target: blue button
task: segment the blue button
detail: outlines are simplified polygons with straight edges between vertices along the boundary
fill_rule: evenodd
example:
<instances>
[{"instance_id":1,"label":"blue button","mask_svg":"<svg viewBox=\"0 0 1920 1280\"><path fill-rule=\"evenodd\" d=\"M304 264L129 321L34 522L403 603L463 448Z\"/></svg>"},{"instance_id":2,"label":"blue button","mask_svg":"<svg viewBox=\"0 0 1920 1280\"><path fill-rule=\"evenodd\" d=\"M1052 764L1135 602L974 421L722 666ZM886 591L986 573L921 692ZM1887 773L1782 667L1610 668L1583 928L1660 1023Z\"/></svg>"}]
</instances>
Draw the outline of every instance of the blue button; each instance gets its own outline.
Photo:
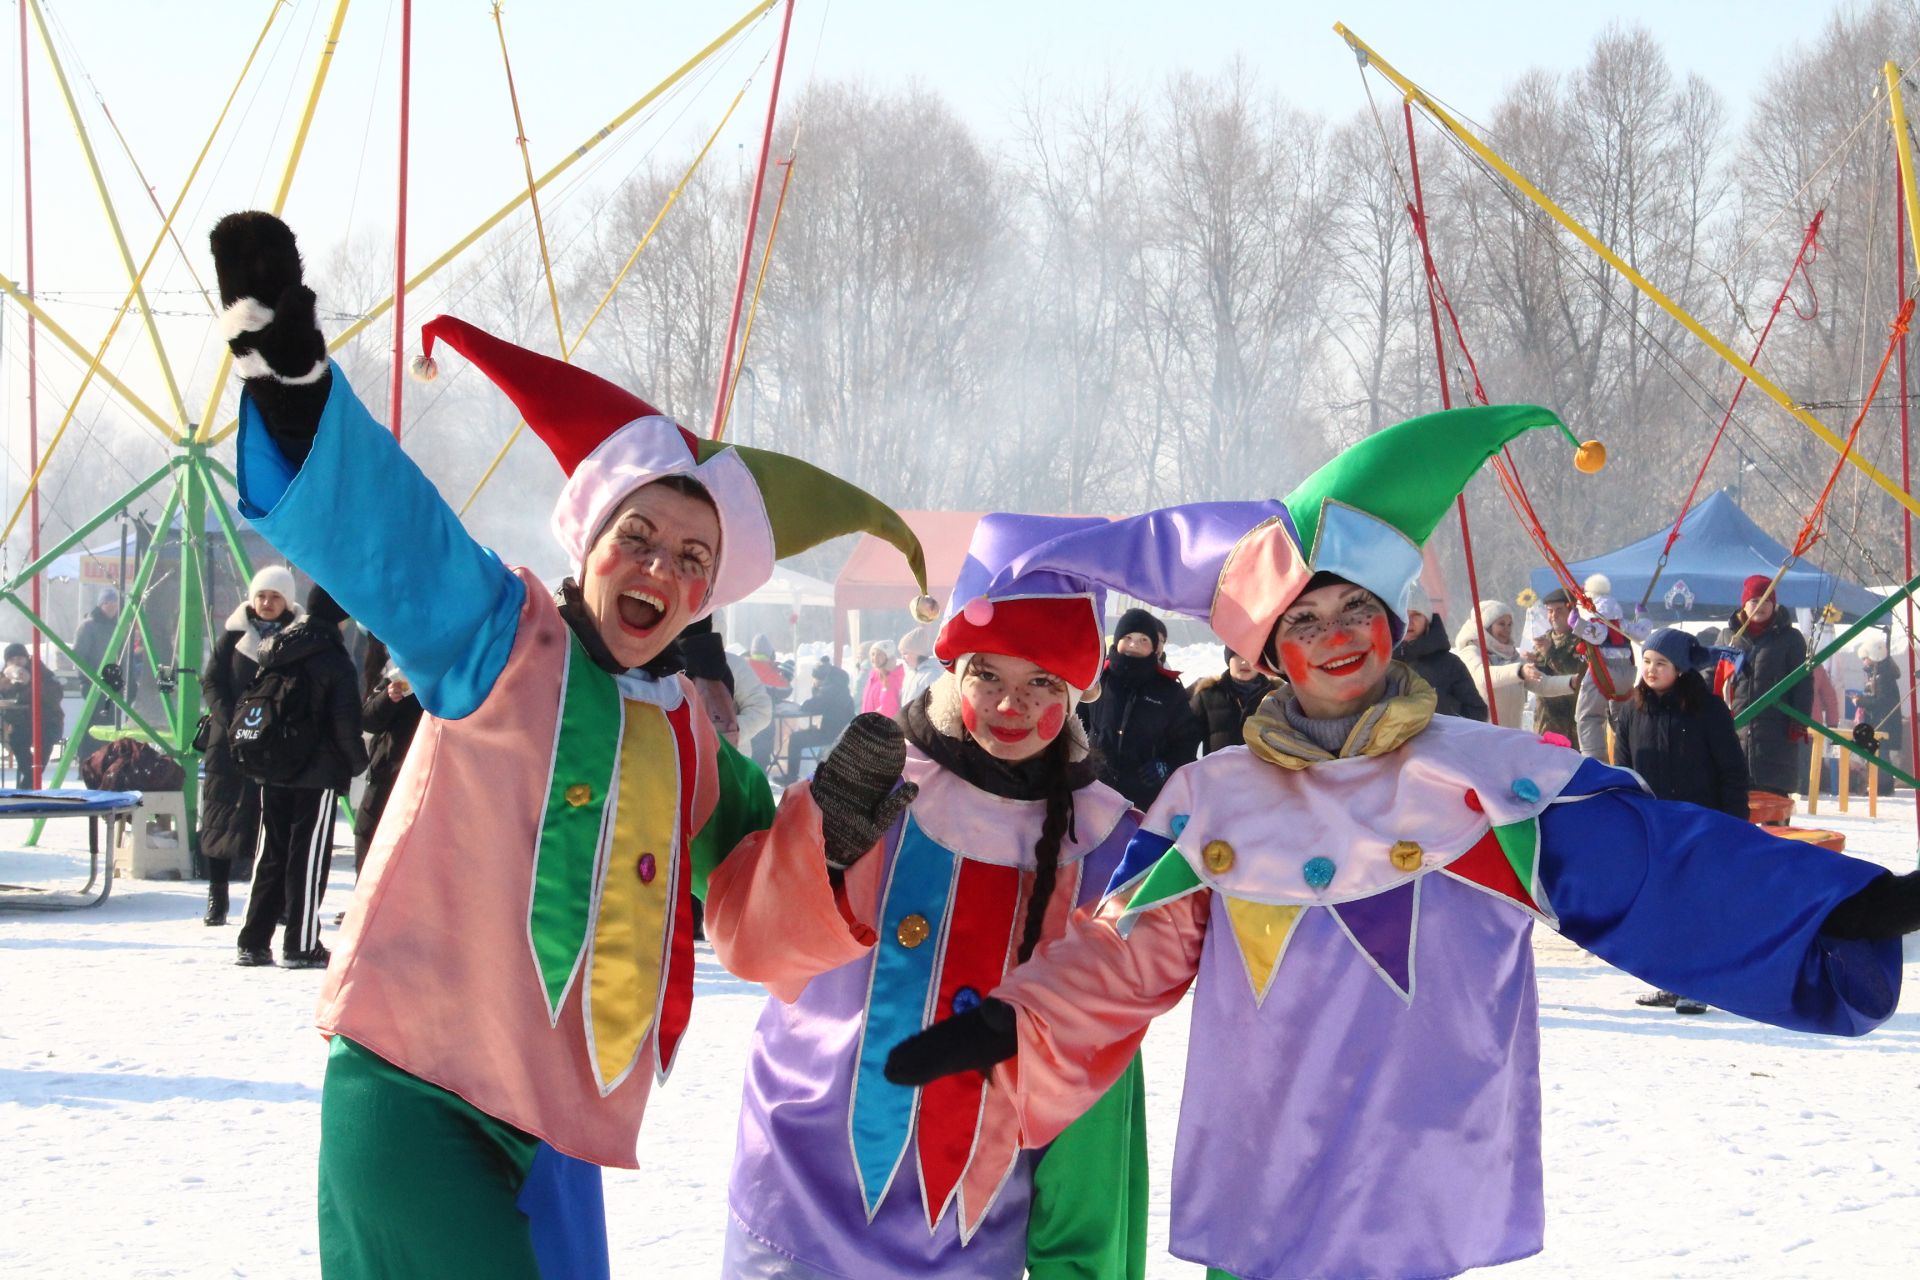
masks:
<instances>
[{"instance_id":1,"label":"blue button","mask_svg":"<svg viewBox=\"0 0 1920 1280\"><path fill-rule=\"evenodd\" d=\"M1170 820L1169 827L1172 835L1176 840L1182 835L1190 820L1190 815L1184 814L1177 814Z\"/></svg>"},{"instance_id":2,"label":"blue button","mask_svg":"<svg viewBox=\"0 0 1920 1280\"><path fill-rule=\"evenodd\" d=\"M983 999L977 990L969 986L963 986L956 991L951 1000L951 1012L955 1015L967 1013L980 1005Z\"/></svg>"},{"instance_id":3,"label":"blue button","mask_svg":"<svg viewBox=\"0 0 1920 1280\"><path fill-rule=\"evenodd\" d=\"M1529 804L1535 804L1540 798L1541 794L1539 786L1529 778L1521 777L1512 783L1511 790L1514 796L1524 803Z\"/></svg>"},{"instance_id":4,"label":"blue button","mask_svg":"<svg viewBox=\"0 0 1920 1280\"><path fill-rule=\"evenodd\" d=\"M1308 886L1316 890L1324 889L1331 883L1336 871L1336 865L1332 859L1322 856L1317 856L1306 861L1302 867L1302 875Z\"/></svg>"}]
</instances>

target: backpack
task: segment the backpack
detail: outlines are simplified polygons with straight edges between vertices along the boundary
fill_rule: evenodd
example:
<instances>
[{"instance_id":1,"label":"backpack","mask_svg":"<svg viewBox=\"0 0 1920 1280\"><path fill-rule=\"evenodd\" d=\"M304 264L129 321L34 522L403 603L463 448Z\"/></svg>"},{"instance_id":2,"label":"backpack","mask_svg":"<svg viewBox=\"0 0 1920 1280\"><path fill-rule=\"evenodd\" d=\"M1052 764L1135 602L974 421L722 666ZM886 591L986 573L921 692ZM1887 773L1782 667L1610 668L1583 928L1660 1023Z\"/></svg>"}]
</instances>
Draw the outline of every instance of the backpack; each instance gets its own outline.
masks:
<instances>
[{"instance_id":1,"label":"backpack","mask_svg":"<svg viewBox=\"0 0 1920 1280\"><path fill-rule=\"evenodd\" d=\"M148 744L134 739L119 739L94 751L82 759L80 769L83 783L90 789L116 791L178 791L184 786L184 771L177 763Z\"/></svg>"},{"instance_id":2,"label":"backpack","mask_svg":"<svg viewBox=\"0 0 1920 1280\"><path fill-rule=\"evenodd\" d=\"M228 730L229 752L242 773L255 782L284 785L297 777L313 755L318 741L317 719L314 713L316 693L302 661L287 666L261 670L234 708Z\"/></svg>"}]
</instances>

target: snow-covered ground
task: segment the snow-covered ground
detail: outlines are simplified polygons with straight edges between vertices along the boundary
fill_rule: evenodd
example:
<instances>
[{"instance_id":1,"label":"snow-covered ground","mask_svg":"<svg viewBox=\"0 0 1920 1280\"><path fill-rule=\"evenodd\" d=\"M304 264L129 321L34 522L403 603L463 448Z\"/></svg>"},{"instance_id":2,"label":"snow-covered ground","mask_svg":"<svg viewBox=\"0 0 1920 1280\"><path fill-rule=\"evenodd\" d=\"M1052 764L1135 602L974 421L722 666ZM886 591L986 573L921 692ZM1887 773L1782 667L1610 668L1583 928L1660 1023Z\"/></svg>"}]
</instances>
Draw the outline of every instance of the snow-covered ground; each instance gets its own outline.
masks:
<instances>
[{"instance_id":1,"label":"snow-covered ground","mask_svg":"<svg viewBox=\"0 0 1920 1280\"><path fill-rule=\"evenodd\" d=\"M308 1024L319 973L233 967L234 928L205 929L197 886L120 881L104 908L53 915L0 912L0 1275L25 1276L302 1278L316 1275L314 1184L323 1044ZM1541 981L1549 1216L1546 1253L1501 1272L1516 1277L1914 1277L1920 1267L1920 995L1911 989L1890 1024L1860 1042L1790 1035L1719 1013L1695 1019L1633 1006L1640 983L1543 932L1537 945ZM694 1025L671 1082L656 1092L645 1135L646 1171L608 1173L607 1193L616 1277L715 1277L742 1064L762 993L722 973L702 947ZM1178 1011L1153 1028L1147 1043L1155 1179L1149 1274L1197 1278L1199 1269L1166 1256L1167 1181L1186 1045L1186 1018ZM1909 798L1883 806L1881 819L1821 817L1847 833L1853 851L1904 871L1914 866L1914 805ZM83 881L85 828L68 822L43 851L0 849L0 883ZM351 894L350 872L331 884L327 919ZM1380 1188L1382 1214L1394 1211L1391 1186Z\"/></svg>"}]
</instances>

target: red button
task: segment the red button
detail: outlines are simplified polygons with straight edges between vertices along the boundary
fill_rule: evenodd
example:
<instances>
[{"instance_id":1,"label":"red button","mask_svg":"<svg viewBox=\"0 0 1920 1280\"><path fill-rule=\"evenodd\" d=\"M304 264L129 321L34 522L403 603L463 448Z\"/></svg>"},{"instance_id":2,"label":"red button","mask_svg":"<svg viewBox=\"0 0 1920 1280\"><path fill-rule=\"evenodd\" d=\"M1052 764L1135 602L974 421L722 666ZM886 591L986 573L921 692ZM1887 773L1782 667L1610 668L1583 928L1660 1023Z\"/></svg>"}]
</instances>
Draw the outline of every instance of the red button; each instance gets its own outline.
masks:
<instances>
[{"instance_id":1,"label":"red button","mask_svg":"<svg viewBox=\"0 0 1920 1280\"><path fill-rule=\"evenodd\" d=\"M1463 797L1464 802L1469 809L1476 812L1483 812L1483 804L1476 790L1468 788Z\"/></svg>"},{"instance_id":2,"label":"red button","mask_svg":"<svg viewBox=\"0 0 1920 1280\"><path fill-rule=\"evenodd\" d=\"M650 853L644 853L638 858L637 871L639 880L644 884L650 884L654 880L657 868L654 856Z\"/></svg>"}]
</instances>

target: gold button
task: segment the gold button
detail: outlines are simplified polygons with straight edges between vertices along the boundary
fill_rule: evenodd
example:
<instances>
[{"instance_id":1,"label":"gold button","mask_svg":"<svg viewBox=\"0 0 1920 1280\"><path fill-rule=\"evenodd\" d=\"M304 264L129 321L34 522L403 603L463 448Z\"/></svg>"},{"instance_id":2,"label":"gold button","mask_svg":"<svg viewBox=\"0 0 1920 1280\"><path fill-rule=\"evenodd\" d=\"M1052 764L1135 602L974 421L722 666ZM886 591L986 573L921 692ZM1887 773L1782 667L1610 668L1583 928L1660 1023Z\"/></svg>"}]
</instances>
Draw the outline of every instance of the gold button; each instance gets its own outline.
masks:
<instances>
[{"instance_id":1,"label":"gold button","mask_svg":"<svg viewBox=\"0 0 1920 1280\"><path fill-rule=\"evenodd\" d=\"M1203 860L1208 870L1216 874L1223 874L1231 870L1235 861L1235 852L1228 842L1221 840L1214 840L1206 843L1202 851Z\"/></svg>"},{"instance_id":2,"label":"gold button","mask_svg":"<svg viewBox=\"0 0 1920 1280\"><path fill-rule=\"evenodd\" d=\"M917 947L927 939L931 931L929 923L925 917L916 913L904 917L899 923L896 930L896 938L902 946L911 949Z\"/></svg>"},{"instance_id":3,"label":"gold button","mask_svg":"<svg viewBox=\"0 0 1920 1280\"><path fill-rule=\"evenodd\" d=\"M570 806L577 807L582 807L590 803L593 797L592 789L588 784L578 783L568 786L565 792L565 799Z\"/></svg>"},{"instance_id":4,"label":"gold button","mask_svg":"<svg viewBox=\"0 0 1920 1280\"><path fill-rule=\"evenodd\" d=\"M1394 843L1390 850L1390 858L1393 864L1398 870L1410 872L1416 870L1422 865L1423 855L1423 848L1416 842L1402 840Z\"/></svg>"}]
</instances>

